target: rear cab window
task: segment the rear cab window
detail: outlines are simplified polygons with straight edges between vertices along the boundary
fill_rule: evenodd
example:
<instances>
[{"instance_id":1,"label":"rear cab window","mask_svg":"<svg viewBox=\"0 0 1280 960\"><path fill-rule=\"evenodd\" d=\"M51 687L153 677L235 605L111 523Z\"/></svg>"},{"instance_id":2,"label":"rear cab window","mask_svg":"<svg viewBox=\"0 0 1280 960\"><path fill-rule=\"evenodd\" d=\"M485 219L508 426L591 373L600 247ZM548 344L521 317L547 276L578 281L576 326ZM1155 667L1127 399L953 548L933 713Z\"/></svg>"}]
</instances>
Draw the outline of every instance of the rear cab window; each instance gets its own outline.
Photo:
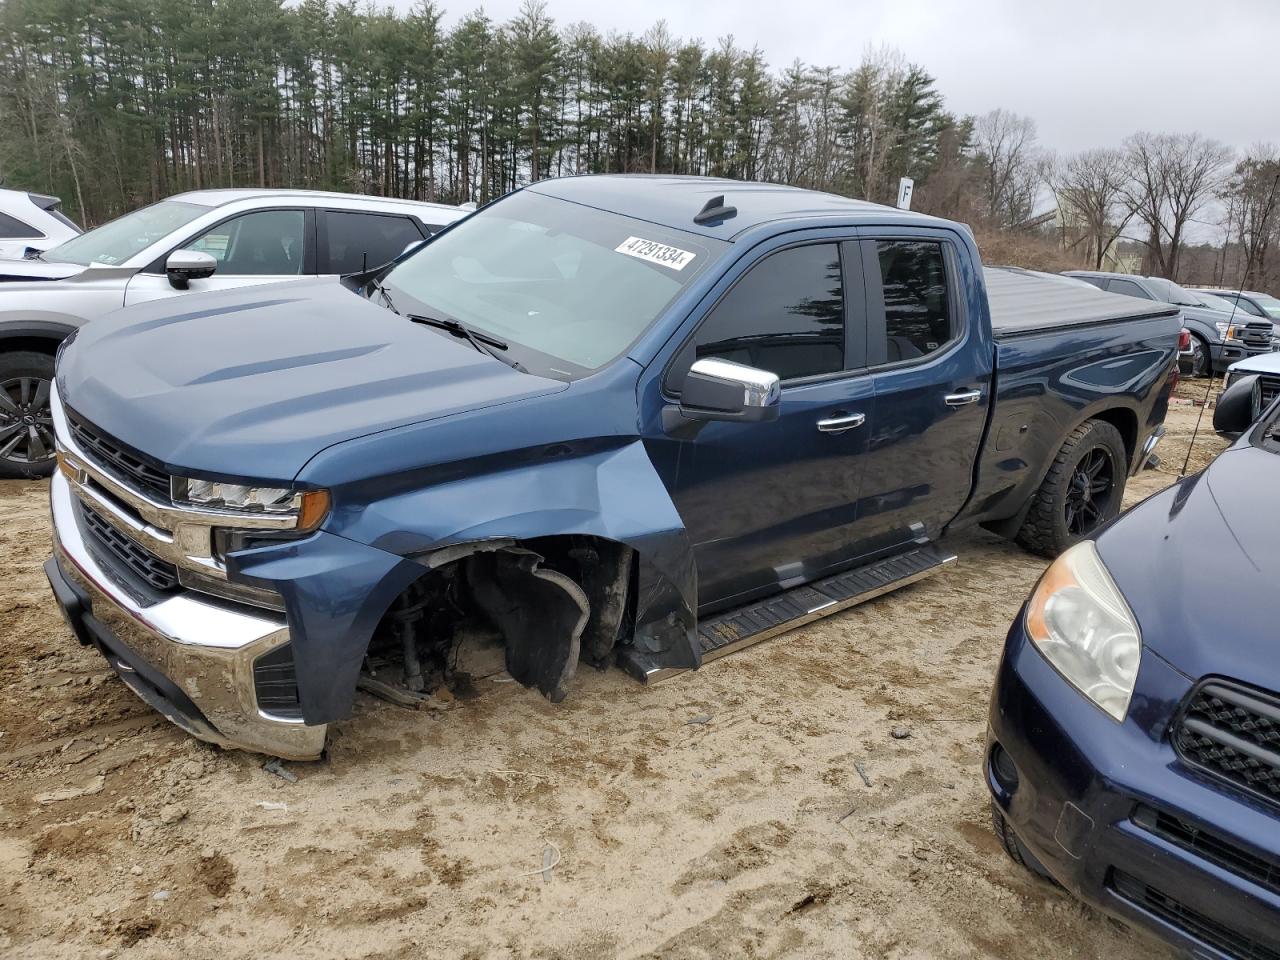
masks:
<instances>
[{"instance_id":1,"label":"rear cab window","mask_svg":"<svg viewBox=\"0 0 1280 960\"><path fill-rule=\"evenodd\" d=\"M1107 288L1109 292L1153 301L1153 297L1134 281L1113 278L1109 280Z\"/></svg>"},{"instance_id":2,"label":"rear cab window","mask_svg":"<svg viewBox=\"0 0 1280 960\"><path fill-rule=\"evenodd\" d=\"M951 276L947 243L933 239L878 239L862 241L864 269L867 280L867 360L869 366L883 366L920 360L944 349L957 339L961 331Z\"/></svg>"}]
</instances>

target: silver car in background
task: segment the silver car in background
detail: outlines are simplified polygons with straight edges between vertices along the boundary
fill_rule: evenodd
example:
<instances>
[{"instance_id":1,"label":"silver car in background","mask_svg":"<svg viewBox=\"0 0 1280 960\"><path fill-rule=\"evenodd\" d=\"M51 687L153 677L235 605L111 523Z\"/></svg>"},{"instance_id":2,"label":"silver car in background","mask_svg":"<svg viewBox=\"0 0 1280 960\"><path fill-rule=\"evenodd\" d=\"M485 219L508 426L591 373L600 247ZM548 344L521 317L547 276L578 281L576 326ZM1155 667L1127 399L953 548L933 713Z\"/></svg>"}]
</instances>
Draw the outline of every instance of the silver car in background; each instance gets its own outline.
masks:
<instances>
[{"instance_id":1,"label":"silver car in background","mask_svg":"<svg viewBox=\"0 0 1280 960\"><path fill-rule=\"evenodd\" d=\"M0 189L0 259L20 259L30 251L44 251L80 234L82 229L61 212L59 198L20 190Z\"/></svg>"},{"instance_id":2,"label":"silver car in background","mask_svg":"<svg viewBox=\"0 0 1280 960\"><path fill-rule=\"evenodd\" d=\"M445 205L368 196L293 190L234 189L187 192L147 206L64 242L29 260L0 260L0 477L46 476L53 469L54 449L49 394L57 346L83 324L111 311L147 300L325 275L334 277L379 267L470 211Z\"/></svg>"}]
</instances>

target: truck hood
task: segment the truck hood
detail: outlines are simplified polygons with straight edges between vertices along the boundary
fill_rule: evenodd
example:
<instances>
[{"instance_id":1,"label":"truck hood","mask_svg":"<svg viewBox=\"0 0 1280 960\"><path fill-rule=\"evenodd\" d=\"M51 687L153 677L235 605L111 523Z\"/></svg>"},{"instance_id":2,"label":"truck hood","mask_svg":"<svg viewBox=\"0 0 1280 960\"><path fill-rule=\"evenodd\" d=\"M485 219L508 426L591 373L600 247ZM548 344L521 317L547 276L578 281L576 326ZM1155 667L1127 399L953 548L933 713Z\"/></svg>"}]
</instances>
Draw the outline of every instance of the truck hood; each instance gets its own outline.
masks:
<instances>
[{"instance_id":1,"label":"truck hood","mask_svg":"<svg viewBox=\"0 0 1280 960\"><path fill-rule=\"evenodd\" d=\"M466 343L407 320L326 279L266 285L150 303L119 311L84 327L64 351L58 366L58 387L63 403L77 415L111 436L161 462L171 473L281 481L293 479L308 460L328 445L396 427L564 390L565 384L516 371Z\"/></svg>"},{"instance_id":2,"label":"truck hood","mask_svg":"<svg viewBox=\"0 0 1280 960\"><path fill-rule=\"evenodd\" d=\"M77 264L20 259L0 259L0 283L33 282L63 280L89 270L87 267Z\"/></svg>"},{"instance_id":3,"label":"truck hood","mask_svg":"<svg viewBox=\"0 0 1280 960\"><path fill-rule=\"evenodd\" d=\"M1275 588L1280 582L1280 511L1273 510L1273 492L1280 479L1280 455L1243 444L1226 451L1201 474L1187 478L1141 504L1099 536L1096 547L1140 624L1144 645L1191 678L1219 675L1280 691L1280 633L1276 628Z\"/></svg>"}]
</instances>

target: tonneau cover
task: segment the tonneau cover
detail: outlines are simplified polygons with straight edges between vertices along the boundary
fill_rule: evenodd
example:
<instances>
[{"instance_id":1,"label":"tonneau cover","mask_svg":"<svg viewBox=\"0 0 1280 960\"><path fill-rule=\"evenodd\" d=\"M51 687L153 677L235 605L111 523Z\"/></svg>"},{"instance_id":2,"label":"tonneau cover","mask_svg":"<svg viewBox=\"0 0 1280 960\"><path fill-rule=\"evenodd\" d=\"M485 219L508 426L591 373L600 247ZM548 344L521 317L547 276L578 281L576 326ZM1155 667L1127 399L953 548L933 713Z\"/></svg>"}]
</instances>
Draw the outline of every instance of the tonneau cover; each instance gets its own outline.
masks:
<instances>
[{"instance_id":1,"label":"tonneau cover","mask_svg":"<svg viewBox=\"0 0 1280 960\"><path fill-rule=\"evenodd\" d=\"M985 267L984 271L994 336L999 337L1033 333L1038 331L1133 319L1178 315L1179 308L1175 305L1105 292L1081 281L1014 267Z\"/></svg>"}]
</instances>

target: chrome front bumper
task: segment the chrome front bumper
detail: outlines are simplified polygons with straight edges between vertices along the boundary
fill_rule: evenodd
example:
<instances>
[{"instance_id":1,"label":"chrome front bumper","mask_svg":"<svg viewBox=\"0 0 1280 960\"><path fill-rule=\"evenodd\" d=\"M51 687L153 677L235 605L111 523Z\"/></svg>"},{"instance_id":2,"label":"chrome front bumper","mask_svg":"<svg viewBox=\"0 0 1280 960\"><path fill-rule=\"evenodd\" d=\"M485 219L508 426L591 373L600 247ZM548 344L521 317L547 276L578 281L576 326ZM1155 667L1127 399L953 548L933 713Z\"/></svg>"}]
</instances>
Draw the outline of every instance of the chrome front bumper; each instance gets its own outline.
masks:
<instances>
[{"instance_id":1,"label":"chrome front bumper","mask_svg":"<svg viewBox=\"0 0 1280 960\"><path fill-rule=\"evenodd\" d=\"M139 696L193 736L229 748L239 748L291 759L315 759L324 747L327 725L308 726L299 720L272 716L258 708L252 668L256 659L290 641L290 633L282 615L202 598L188 591L146 606L95 559L81 532L68 479L59 471L50 481L56 567L49 579L59 574L69 581L76 598L68 598L54 583L54 591L78 637L97 644L124 682Z\"/></svg>"}]
</instances>

